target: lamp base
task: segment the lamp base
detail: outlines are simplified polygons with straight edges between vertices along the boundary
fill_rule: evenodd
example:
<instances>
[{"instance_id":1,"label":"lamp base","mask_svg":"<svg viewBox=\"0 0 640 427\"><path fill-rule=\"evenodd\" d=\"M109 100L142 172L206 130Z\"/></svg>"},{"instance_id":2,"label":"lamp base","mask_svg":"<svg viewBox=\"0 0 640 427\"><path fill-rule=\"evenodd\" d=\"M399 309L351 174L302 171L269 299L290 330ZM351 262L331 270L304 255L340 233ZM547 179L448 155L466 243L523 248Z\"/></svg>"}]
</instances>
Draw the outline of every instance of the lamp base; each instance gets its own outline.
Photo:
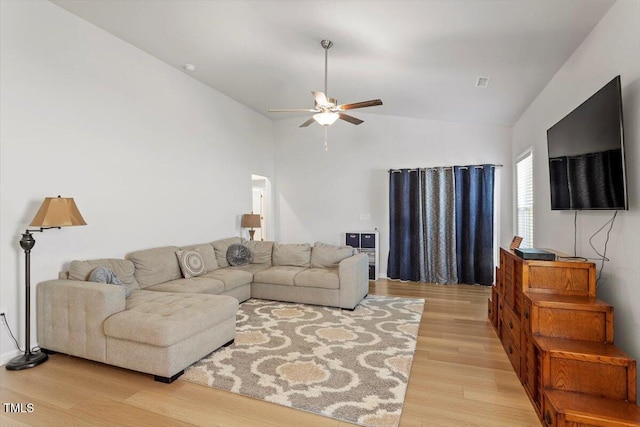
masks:
<instances>
[{"instance_id":1,"label":"lamp base","mask_svg":"<svg viewBox=\"0 0 640 427\"><path fill-rule=\"evenodd\" d=\"M20 370L32 368L41 364L48 360L48 355L40 351L33 351L29 353L24 353L23 355L16 357L6 364L6 370Z\"/></svg>"}]
</instances>

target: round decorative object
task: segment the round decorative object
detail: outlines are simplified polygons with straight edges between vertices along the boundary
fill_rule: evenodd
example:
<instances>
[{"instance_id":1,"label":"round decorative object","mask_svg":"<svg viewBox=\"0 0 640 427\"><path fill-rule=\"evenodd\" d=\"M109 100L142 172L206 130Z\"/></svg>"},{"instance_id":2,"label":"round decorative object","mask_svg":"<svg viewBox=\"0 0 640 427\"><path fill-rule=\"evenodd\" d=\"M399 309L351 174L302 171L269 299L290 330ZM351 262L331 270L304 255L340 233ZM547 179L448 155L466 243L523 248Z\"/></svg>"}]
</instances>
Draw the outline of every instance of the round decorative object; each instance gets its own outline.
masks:
<instances>
[{"instance_id":1,"label":"round decorative object","mask_svg":"<svg viewBox=\"0 0 640 427\"><path fill-rule=\"evenodd\" d=\"M183 251L185 250L177 252L180 267L185 278L196 277L204 273L205 271L204 261L200 253L196 250L191 250Z\"/></svg>"},{"instance_id":2,"label":"round decorative object","mask_svg":"<svg viewBox=\"0 0 640 427\"><path fill-rule=\"evenodd\" d=\"M89 281L93 282L111 284L122 285L122 283L117 276L113 271L107 268L103 267L96 267L91 273L89 277Z\"/></svg>"},{"instance_id":3,"label":"round decorative object","mask_svg":"<svg viewBox=\"0 0 640 427\"><path fill-rule=\"evenodd\" d=\"M108 268L104 267L96 267L91 273L88 280L92 282L109 284L116 285L123 285L125 292L125 297L127 298L131 295L132 290L125 286L123 284L117 276L115 272Z\"/></svg>"},{"instance_id":4,"label":"round decorative object","mask_svg":"<svg viewBox=\"0 0 640 427\"><path fill-rule=\"evenodd\" d=\"M251 263L253 259L253 255L250 249L246 246L239 244L233 244L228 247L226 255L227 260L231 266L236 266L247 265Z\"/></svg>"}]
</instances>

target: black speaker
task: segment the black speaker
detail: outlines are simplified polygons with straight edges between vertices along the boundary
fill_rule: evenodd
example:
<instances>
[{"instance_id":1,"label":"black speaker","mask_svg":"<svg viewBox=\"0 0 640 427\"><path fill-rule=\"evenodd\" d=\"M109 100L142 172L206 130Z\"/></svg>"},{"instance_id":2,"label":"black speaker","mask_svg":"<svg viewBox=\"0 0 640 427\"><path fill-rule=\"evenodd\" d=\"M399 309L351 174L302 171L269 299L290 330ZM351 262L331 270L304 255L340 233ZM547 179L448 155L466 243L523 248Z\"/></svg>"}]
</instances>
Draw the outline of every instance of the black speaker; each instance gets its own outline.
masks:
<instances>
[{"instance_id":1,"label":"black speaker","mask_svg":"<svg viewBox=\"0 0 640 427\"><path fill-rule=\"evenodd\" d=\"M541 249L533 248L515 248L514 253L521 258L525 260L534 260L555 261L556 257L554 253Z\"/></svg>"}]
</instances>

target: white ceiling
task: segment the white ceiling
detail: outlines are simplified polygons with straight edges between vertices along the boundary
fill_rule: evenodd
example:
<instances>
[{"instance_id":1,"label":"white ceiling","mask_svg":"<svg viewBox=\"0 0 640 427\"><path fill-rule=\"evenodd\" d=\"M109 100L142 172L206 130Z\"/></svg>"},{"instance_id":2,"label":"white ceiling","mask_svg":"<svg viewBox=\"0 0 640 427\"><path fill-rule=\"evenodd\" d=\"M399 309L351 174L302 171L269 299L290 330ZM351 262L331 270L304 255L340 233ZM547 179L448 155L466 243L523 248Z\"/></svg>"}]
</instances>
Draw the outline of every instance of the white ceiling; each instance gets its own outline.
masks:
<instances>
[{"instance_id":1,"label":"white ceiling","mask_svg":"<svg viewBox=\"0 0 640 427\"><path fill-rule=\"evenodd\" d=\"M313 108L310 90L324 90L324 52L319 40L330 39L335 43L329 51L328 94L342 103L381 98L385 105L360 110L365 112L426 119L511 126L608 10L615 0L539 0L341 1L209 0L53 0L56 4L184 72L184 63L196 64L197 69L192 76L263 115L275 119L292 116L284 113L268 113L269 108ZM489 88L475 88L477 76L490 77Z\"/></svg>"}]
</instances>

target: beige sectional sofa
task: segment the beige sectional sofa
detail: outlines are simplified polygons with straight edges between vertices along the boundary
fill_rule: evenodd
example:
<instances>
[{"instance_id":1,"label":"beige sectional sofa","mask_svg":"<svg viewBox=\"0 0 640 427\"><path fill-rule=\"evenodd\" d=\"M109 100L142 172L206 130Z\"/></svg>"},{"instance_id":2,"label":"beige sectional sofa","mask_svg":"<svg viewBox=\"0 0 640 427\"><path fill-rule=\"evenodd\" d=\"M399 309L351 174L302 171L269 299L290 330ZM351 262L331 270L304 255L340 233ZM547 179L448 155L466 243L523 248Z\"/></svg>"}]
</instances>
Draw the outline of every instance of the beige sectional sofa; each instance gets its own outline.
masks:
<instances>
[{"instance_id":1,"label":"beige sectional sofa","mask_svg":"<svg viewBox=\"0 0 640 427\"><path fill-rule=\"evenodd\" d=\"M355 253L352 248L320 244L280 244L273 242L243 241L239 238L228 238L209 243L181 247L169 246L132 252L123 259L103 259L71 262L68 272L63 273L60 279L43 282L37 285L37 329L39 346L48 352L60 352L154 375L156 380L170 382L180 376L186 367L235 338L235 316L239 303L250 297L331 306L353 309L368 293L368 259L366 255ZM241 243L249 248L252 256L251 264L231 266L226 258L229 246ZM97 267L107 268L115 273L122 287L87 281ZM179 263L178 254L196 252L203 265L195 277Z\"/></svg>"}]
</instances>

